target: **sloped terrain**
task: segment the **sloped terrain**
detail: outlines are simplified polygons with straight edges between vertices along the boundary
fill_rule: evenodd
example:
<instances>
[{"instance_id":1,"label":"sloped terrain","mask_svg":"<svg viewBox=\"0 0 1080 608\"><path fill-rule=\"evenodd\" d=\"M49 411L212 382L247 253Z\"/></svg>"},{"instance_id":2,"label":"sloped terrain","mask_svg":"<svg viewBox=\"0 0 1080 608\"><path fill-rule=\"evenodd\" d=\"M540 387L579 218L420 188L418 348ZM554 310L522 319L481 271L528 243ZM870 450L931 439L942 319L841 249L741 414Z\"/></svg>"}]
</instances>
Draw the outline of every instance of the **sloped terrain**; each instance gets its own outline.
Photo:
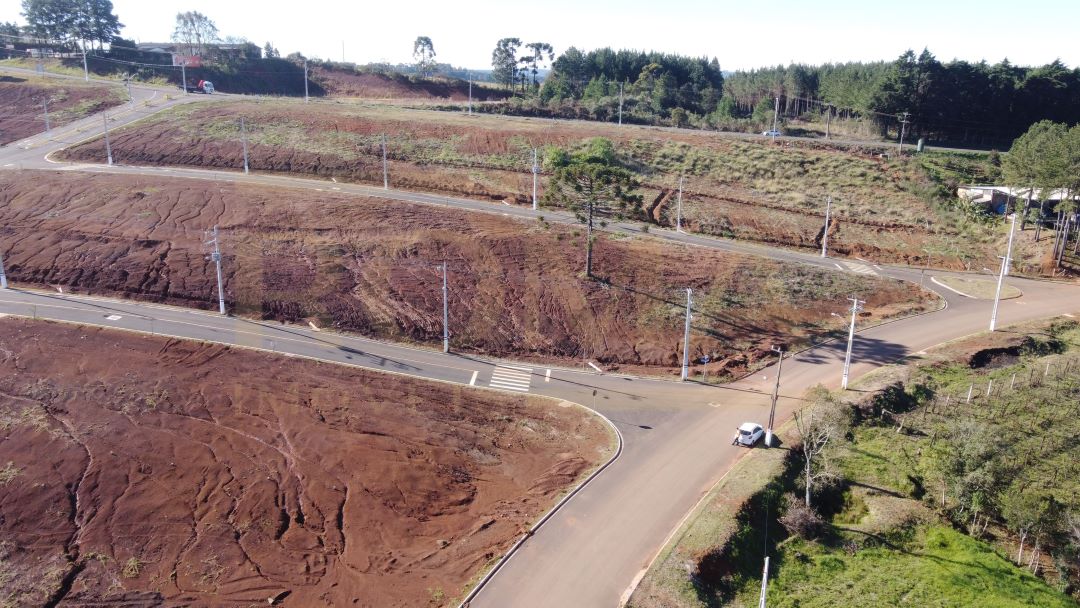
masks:
<instances>
[{"instance_id":1,"label":"sloped terrain","mask_svg":"<svg viewBox=\"0 0 1080 608\"><path fill-rule=\"evenodd\" d=\"M608 457L611 443L605 424L585 411L536 397L512 396L210 345L105 330L8 318L0 320L0 606L155 606L164 605L265 606L271 597L284 606L417 606L446 604L492 558L502 553L566 488Z\"/></svg>"},{"instance_id":2,"label":"sloped terrain","mask_svg":"<svg viewBox=\"0 0 1080 608\"><path fill-rule=\"evenodd\" d=\"M956 268L993 267L1003 236L994 226L978 223L942 203L943 190L915 159L889 159L867 149L840 149L813 140L770 143L767 138L587 122L498 117L346 103L300 104L292 101L244 102L175 109L113 135L113 152L120 163L178 165L236 169L243 163L239 117L246 117L252 166L255 170L330 177L342 180L382 184L381 139L386 135L391 186L526 204L532 200L532 148L580 146L589 137L602 136L613 140L624 161L641 176L646 207L640 216L662 225L675 225L675 192L681 175L685 176L683 223L693 231L799 248L820 248L826 197L833 197L830 249L834 254L921 265L930 258L935 265ZM64 153L71 160L103 162L103 142L93 140ZM1018 261L1027 267L1039 265L1041 246Z\"/></svg>"},{"instance_id":3,"label":"sloped terrain","mask_svg":"<svg viewBox=\"0 0 1080 608\"><path fill-rule=\"evenodd\" d=\"M446 79L411 79L405 75L395 73L389 74L368 73L320 67L314 67L311 71L311 77L329 97L339 97L375 99L469 101L469 85L467 81ZM506 99L511 95L508 91L495 89L475 82L472 88L473 101L478 102Z\"/></svg>"},{"instance_id":4,"label":"sloped terrain","mask_svg":"<svg viewBox=\"0 0 1080 608\"><path fill-rule=\"evenodd\" d=\"M798 345L841 324L829 314L844 309L847 297L856 292L869 302L866 315L871 320L928 306L917 287L872 276L824 270L636 238L603 237L596 243L594 269L601 281L582 278L584 234L578 227L516 221L502 216L325 192L285 190L170 178L27 172L0 174L0 241L11 280L98 294L115 294L200 307L216 306L216 280L205 231L216 224L221 230L226 301L233 312L270 319L319 324L382 338L434 344L442 337L442 262L448 263L451 345L456 351L581 365L585 357L611 366L658 371L677 369L681 352L686 287L694 288L695 316L691 356L711 355L711 377L741 373L769 354L772 343Z\"/></svg>"},{"instance_id":5,"label":"sloped terrain","mask_svg":"<svg viewBox=\"0 0 1080 608\"><path fill-rule=\"evenodd\" d=\"M30 79L0 73L0 145L4 145L45 131L44 102L48 102L50 127L57 127L120 104L124 100L120 88L97 84L87 84L75 81L54 79Z\"/></svg>"}]
</instances>

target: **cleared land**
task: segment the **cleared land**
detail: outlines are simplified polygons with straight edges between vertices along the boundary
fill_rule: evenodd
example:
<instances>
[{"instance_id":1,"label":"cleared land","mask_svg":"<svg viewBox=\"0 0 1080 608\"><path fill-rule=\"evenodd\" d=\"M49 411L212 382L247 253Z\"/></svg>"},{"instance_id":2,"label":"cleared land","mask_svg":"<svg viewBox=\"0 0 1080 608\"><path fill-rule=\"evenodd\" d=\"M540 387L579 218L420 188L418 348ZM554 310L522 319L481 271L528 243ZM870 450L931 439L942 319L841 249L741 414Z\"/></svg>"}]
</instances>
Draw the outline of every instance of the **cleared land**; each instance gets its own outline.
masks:
<instances>
[{"instance_id":1,"label":"cleared land","mask_svg":"<svg viewBox=\"0 0 1080 608\"><path fill-rule=\"evenodd\" d=\"M829 312L843 309L847 297L856 292L869 302L866 317L872 320L934 305L916 286L870 276L829 271L689 247L668 245L649 238L603 236L596 245L595 271L601 280L582 279L584 233L575 227L517 221L500 216L370 198L176 179L38 172L0 173L0 235L11 280L100 294L122 294L151 300L207 307L216 302L215 272L205 244L205 230L216 224L222 232L226 297L231 310L270 319L309 322L378 337L416 342L437 342L442 334L441 263L449 263L451 345L455 350L581 365L583 357L616 367L660 370L680 364L686 286L696 290L692 356L711 355L710 377L738 374L769 354L772 343L802 344L838 325Z\"/></svg>"},{"instance_id":2,"label":"cleared land","mask_svg":"<svg viewBox=\"0 0 1080 608\"><path fill-rule=\"evenodd\" d=\"M414 79L402 74L383 74L358 72L349 70L314 67L311 71L312 80L319 84L326 95L334 97L376 99L414 100L469 101L470 87L468 81L444 79ZM501 100L510 97L510 93L504 89L497 89L474 82L472 86L472 98L474 102Z\"/></svg>"},{"instance_id":3,"label":"cleared land","mask_svg":"<svg viewBox=\"0 0 1080 608\"><path fill-rule=\"evenodd\" d=\"M26 78L19 76L6 75L0 72L0 145L7 144L45 131L44 103L48 102L50 127L57 127L122 103L127 95L121 88L98 84L89 84L75 81L54 79Z\"/></svg>"},{"instance_id":4,"label":"cleared land","mask_svg":"<svg viewBox=\"0 0 1080 608\"><path fill-rule=\"evenodd\" d=\"M669 226L674 224L678 176L686 175L683 216L687 228L705 233L804 248L820 248L826 196L834 199L829 248L836 254L866 257L877 261L922 264L929 256L935 265L960 268L990 264L1003 235L1000 227L973 221L962 210L948 207L945 185L931 176L918 159L885 159L861 148L839 149L809 140L775 145L764 140L723 136L713 133L593 123L498 117L343 103L301 104L289 101L244 102L175 109L115 134L112 150L121 163L239 168L242 156L239 118L244 115L249 131L251 162L255 170L304 174L382 184L381 137L387 135L392 186L527 203L531 195L531 152L534 147L575 147L594 135L610 138L642 179L645 204L638 214L644 220ZM76 146L65 154L68 159L99 162L105 157L101 141ZM1033 268L1040 262L1037 249L1020 262Z\"/></svg>"},{"instance_id":5,"label":"cleared land","mask_svg":"<svg viewBox=\"0 0 1080 608\"><path fill-rule=\"evenodd\" d=\"M197 343L148 337L106 330L6 318L0 328L0 605L266 605L269 597L283 597L292 606L415 606L447 604L492 559L502 553L564 490L610 455L611 439L607 426L583 410L535 397L506 395Z\"/></svg>"}]
</instances>

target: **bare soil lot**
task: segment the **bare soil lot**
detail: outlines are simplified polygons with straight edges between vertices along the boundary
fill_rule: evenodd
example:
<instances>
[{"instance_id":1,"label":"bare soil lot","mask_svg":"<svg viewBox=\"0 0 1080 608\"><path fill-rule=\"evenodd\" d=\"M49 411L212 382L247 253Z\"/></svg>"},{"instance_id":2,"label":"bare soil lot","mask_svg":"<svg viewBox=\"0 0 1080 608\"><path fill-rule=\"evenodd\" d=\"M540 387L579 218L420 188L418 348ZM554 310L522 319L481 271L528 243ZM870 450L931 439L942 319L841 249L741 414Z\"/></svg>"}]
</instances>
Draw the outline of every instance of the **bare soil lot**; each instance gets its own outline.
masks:
<instances>
[{"instance_id":1,"label":"bare soil lot","mask_svg":"<svg viewBox=\"0 0 1080 608\"><path fill-rule=\"evenodd\" d=\"M419 79L414 81L404 74L389 74L363 73L339 69L327 69L323 67L314 67L311 71L312 80L319 84L326 94L333 97L376 99L465 101L469 101L469 86L467 81L443 79ZM474 102L501 100L511 96L508 91L473 83L472 96Z\"/></svg>"},{"instance_id":2,"label":"bare soil lot","mask_svg":"<svg viewBox=\"0 0 1080 608\"><path fill-rule=\"evenodd\" d=\"M120 88L97 84L87 84L73 81L54 79L30 79L19 76L6 75L0 72L0 145L4 145L45 131L44 102L48 101L50 127L60 126L119 104L123 101Z\"/></svg>"},{"instance_id":3,"label":"bare soil lot","mask_svg":"<svg viewBox=\"0 0 1080 608\"><path fill-rule=\"evenodd\" d=\"M117 331L5 318L0 329L0 604L17 606L182 605L254 606L283 595L282 606L431 606L447 604L486 563L499 554L569 486L608 457L612 442L605 424L583 410L531 396L512 396L204 344L141 336Z\"/></svg>"},{"instance_id":4,"label":"bare soil lot","mask_svg":"<svg viewBox=\"0 0 1080 608\"><path fill-rule=\"evenodd\" d=\"M879 262L924 263L929 256L937 266L960 268L993 262L1000 234L934 202L936 185L916 160L885 159L861 149L837 149L813 140L772 144L765 140L704 132L584 122L486 116L338 102L303 104L290 101L243 102L179 108L114 134L112 151L120 163L240 168L242 155L239 117L246 117L252 168L261 171L296 173L382 184L381 138L386 135L391 184L399 188L435 191L525 204L531 199L531 156L533 147L576 147L589 137L602 136L614 140L620 153L642 178L645 205L639 216L662 225L674 225L678 177L685 175L683 222L688 228L705 233L808 249L820 247L826 197L833 197L830 249L836 254L869 258ZM104 143L95 140L67 151L66 159L100 162L104 159Z\"/></svg>"},{"instance_id":5,"label":"bare soil lot","mask_svg":"<svg viewBox=\"0 0 1080 608\"><path fill-rule=\"evenodd\" d=\"M686 286L696 290L692 356L711 355L710 376L743 372L778 343L797 345L837 325L829 312L841 310L852 292L869 301L868 316L873 319L928 306L918 287L880 278L780 264L759 258L665 244L653 239L603 237L596 243L594 268L601 281L582 278L584 231L573 227L512 220L503 216L320 192L294 191L170 178L27 172L0 174L0 241L11 280L98 294L122 294L143 299L204 307L216 306L216 278L204 231L216 224L221 231L226 298L231 311L264 318L317 324L387 339L435 344L442 336L442 262L448 262L451 345L456 351L581 365L584 358L627 369L676 369L681 353Z\"/></svg>"}]
</instances>

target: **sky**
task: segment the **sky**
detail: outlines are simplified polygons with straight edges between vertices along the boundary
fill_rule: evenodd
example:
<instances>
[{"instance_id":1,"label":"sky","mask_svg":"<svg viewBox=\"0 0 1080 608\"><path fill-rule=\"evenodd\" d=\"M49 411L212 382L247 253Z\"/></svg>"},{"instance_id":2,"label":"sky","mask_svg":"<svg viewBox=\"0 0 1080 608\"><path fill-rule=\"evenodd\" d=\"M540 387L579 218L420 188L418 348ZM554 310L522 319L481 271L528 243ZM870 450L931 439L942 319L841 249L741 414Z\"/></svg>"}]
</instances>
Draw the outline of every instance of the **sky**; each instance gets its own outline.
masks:
<instances>
[{"instance_id":1,"label":"sky","mask_svg":"<svg viewBox=\"0 0 1080 608\"><path fill-rule=\"evenodd\" d=\"M357 62L412 63L412 43L419 34L432 38L439 62L475 69L487 69L496 40L505 37L552 43L557 55L571 45L583 50L605 47L663 51L692 56L716 57L726 71L793 63L892 60L909 48L917 52L926 47L941 61L954 59L999 61L1005 58L1018 65L1040 65L1059 58L1071 67L1080 65L1080 47L1069 31L1080 19L1080 0L907 0L900 2L833 0L750 2L743 0L555 0L513 3L495 0L286 1L276 0L113 0L116 14L125 25L122 35L140 42L168 42L178 11L198 10L215 21L221 34L243 37L262 46L268 40L285 55L296 50L310 57ZM20 0L0 0L0 21L23 21Z\"/></svg>"}]
</instances>

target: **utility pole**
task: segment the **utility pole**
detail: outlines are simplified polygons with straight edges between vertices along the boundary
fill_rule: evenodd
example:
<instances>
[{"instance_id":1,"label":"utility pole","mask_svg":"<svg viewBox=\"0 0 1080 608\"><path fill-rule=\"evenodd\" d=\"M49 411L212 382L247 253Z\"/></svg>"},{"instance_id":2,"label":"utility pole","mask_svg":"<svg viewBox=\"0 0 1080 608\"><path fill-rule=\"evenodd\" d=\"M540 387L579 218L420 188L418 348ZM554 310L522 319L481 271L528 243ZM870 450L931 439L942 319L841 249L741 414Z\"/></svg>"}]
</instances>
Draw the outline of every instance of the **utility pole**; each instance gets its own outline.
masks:
<instances>
[{"instance_id":1,"label":"utility pole","mask_svg":"<svg viewBox=\"0 0 1080 608\"><path fill-rule=\"evenodd\" d=\"M113 157L111 151L111 146L109 136L108 126L107 121L107 115L103 114L104 134L107 156L107 164L112 167L113 163Z\"/></svg>"},{"instance_id":2,"label":"utility pole","mask_svg":"<svg viewBox=\"0 0 1080 608\"><path fill-rule=\"evenodd\" d=\"M88 66L86 46L86 41L84 40L82 44L82 51L84 67L84 81L89 82Z\"/></svg>"},{"instance_id":3,"label":"utility pole","mask_svg":"<svg viewBox=\"0 0 1080 608\"><path fill-rule=\"evenodd\" d=\"M785 352L782 347L777 347L773 346L771 350L778 353L778 366L775 384L771 403L771 407L768 425L766 432L765 443L766 447L771 447L773 436L773 428L781 374L782 372L782 364Z\"/></svg>"},{"instance_id":4,"label":"utility pole","mask_svg":"<svg viewBox=\"0 0 1080 608\"><path fill-rule=\"evenodd\" d=\"M243 152L243 170L245 175L249 173L249 164L248 145L247 141L245 120L242 116L240 119L240 125L242 138Z\"/></svg>"},{"instance_id":5,"label":"utility pole","mask_svg":"<svg viewBox=\"0 0 1080 608\"><path fill-rule=\"evenodd\" d=\"M827 205L825 219L824 230L822 240L822 248L821 257L827 257L827 240L830 223L831 200L831 196L827 196Z\"/></svg>"},{"instance_id":6,"label":"utility pole","mask_svg":"<svg viewBox=\"0 0 1080 608\"><path fill-rule=\"evenodd\" d=\"M827 140L830 139L831 127L832 105L826 105L827 114L827 118L826 133L825 137Z\"/></svg>"},{"instance_id":7,"label":"utility pole","mask_svg":"<svg viewBox=\"0 0 1080 608\"><path fill-rule=\"evenodd\" d=\"M538 209L538 177L540 170L538 162L538 156L537 149L533 147L533 160L532 169L533 179L532 202L532 209L537 212Z\"/></svg>"},{"instance_id":8,"label":"utility pole","mask_svg":"<svg viewBox=\"0 0 1080 608\"><path fill-rule=\"evenodd\" d=\"M135 105L135 101L132 92L130 75L125 78L125 83L127 91L129 98L129 102L130 106L134 109Z\"/></svg>"},{"instance_id":9,"label":"utility pole","mask_svg":"<svg viewBox=\"0 0 1080 608\"><path fill-rule=\"evenodd\" d=\"M180 64L182 71L182 79L181 86L185 95L189 94L188 93L188 86L186 76L186 58L182 58Z\"/></svg>"},{"instance_id":10,"label":"utility pole","mask_svg":"<svg viewBox=\"0 0 1080 608\"><path fill-rule=\"evenodd\" d=\"M989 329L991 332L995 331L996 327L1001 291L1006 270L1011 261L1011 254L1016 222L1016 213L1011 216L1012 219L1006 255L1002 260L995 296L994 304Z\"/></svg>"},{"instance_id":11,"label":"utility pole","mask_svg":"<svg viewBox=\"0 0 1080 608\"><path fill-rule=\"evenodd\" d=\"M771 138L774 143L777 131L778 116L779 106L779 96L775 97L774 117L773 124L771 132Z\"/></svg>"},{"instance_id":12,"label":"utility pole","mask_svg":"<svg viewBox=\"0 0 1080 608\"><path fill-rule=\"evenodd\" d=\"M448 297L447 274L447 263L445 260L442 265L443 283L442 289L443 301L443 352L448 354L449 350L448 316Z\"/></svg>"},{"instance_id":13,"label":"utility pole","mask_svg":"<svg viewBox=\"0 0 1080 608\"><path fill-rule=\"evenodd\" d=\"M764 560L764 566L760 591L758 608L766 608L766 600L767 582L769 567L769 558L767 555Z\"/></svg>"},{"instance_id":14,"label":"utility pole","mask_svg":"<svg viewBox=\"0 0 1080 608\"><path fill-rule=\"evenodd\" d=\"M686 288L687 300L685 318L684 341L684 345L682 363L681 380L687 381L689 373L689 360L688 356L689 350L689 343L691 319L692 292L692 288Z\"/></svg>"},{"instance_id":15,"label":"utility pole","mask_svg":"<svg viewBox=\"0 0 1080 608\"><path fill-rule=\"evenodd\" d=\"M49 117L48 112L48 101L46 98L43 103L44 105L44 115L46 132L49 132L51 130Z\"/></svg>"},{"instance_id":16,"label":"utility pole","mask_svg":"<svg viewBox=\"0 0 1080 608\"><path fill-rule=\"evenodd\" d=\"M676 225L677 232L682 232L681 214L682 200L683 189L684 181L684 176L680 176L678 193L677 200L677 227Z\"/></svg>"},{"instance_id":17,"label":"utility pole","mask_svg":"<svg viewBox=\"0 0 1080 608\"><path fill-rule=\"evenodd\" d=\"M304 71L304 89L305 93L304 98L305 104L309 101L308 78L308 66L306 58L303 65Z\"/></svg>"},{"instance_id":18,"label":"utility pole","mask_svg":"<svg viewBox=\"0 0 1080 608\"><path fill-rule=\"evenodd\" d=\"M866 301L859 301L856 297L848 298L853 303L851 309L851 317L847 347L844 364L842 378L842 389L847 390L849 378L850 366L851 361L856 314L862 309L861 305Z\"/></svg>"},{"instance_id":19,"label":"utility pole","mask_svg":"<svg viewBox=\"0 0 1080 608\"><path fill-rule=\"evenodd\" d=\"M384 181L384 190L388 190L388 174L387 151L386 137L387 136L383 135L381 140L382 152L383 173Z\"/></svg>"},{"instance_id":20,"label":"utility pole","mask_svg":"<svg viewBox=\"0 0 1080 608\"><path fill-rule=\"evenodd\" d=\"M473 80L471 72L468 73L469 79L469 84L468 89L469 93L468 112L469 115L472 115L473 98L472 97Z\"/></svg>"},{"instance_id":21,"label":"utility pole","mask_svg":"<svg viewBox=\"0 0 1080 608\"><path fill-rule=\"evenodd\" d=\"M212 230L212 237L208 244L213 244L213 251L210 258L215 262L216 268L218 291L219 310L220 314L225 315L226 313L223 289L223 283L221 263L221 257L218 234L218 227L215 225Z\"/></svg>"},{"instance_id":22,"label":"utility pole","mask_svg":"<svg viewBox=\"0 0 1080 608\"><path fill-rule=\"evenodd\" d=\"M903 143L906 131L906 126L909 121L910 112L903 112L897 117L900 121L902 126L900 135L899 146L899 155L902 156L903 152Z\"/></svg>"},{"instance_id":23,"label":"utility pole","mask_svg":"<svg viewBox=\"0 0 1080 608\"><path fill-rule=\"evenodd\" d=\"M4 267L3 258L3 253L4 252L0 251L0 289L8 289L8 284L6 274Z\"/></svg>"},{"instance_id":24,"label":"utility pole","mask_svg":"<svg viewBox=\"0 0 1080 608\"><path fill-rule=\"evenodd\" d=\"M618 125L622 126L623 102L624 97L623 92L624 83L620 81L619 86L619 100L618 121Z\"/></svg>"}]
</instances>

